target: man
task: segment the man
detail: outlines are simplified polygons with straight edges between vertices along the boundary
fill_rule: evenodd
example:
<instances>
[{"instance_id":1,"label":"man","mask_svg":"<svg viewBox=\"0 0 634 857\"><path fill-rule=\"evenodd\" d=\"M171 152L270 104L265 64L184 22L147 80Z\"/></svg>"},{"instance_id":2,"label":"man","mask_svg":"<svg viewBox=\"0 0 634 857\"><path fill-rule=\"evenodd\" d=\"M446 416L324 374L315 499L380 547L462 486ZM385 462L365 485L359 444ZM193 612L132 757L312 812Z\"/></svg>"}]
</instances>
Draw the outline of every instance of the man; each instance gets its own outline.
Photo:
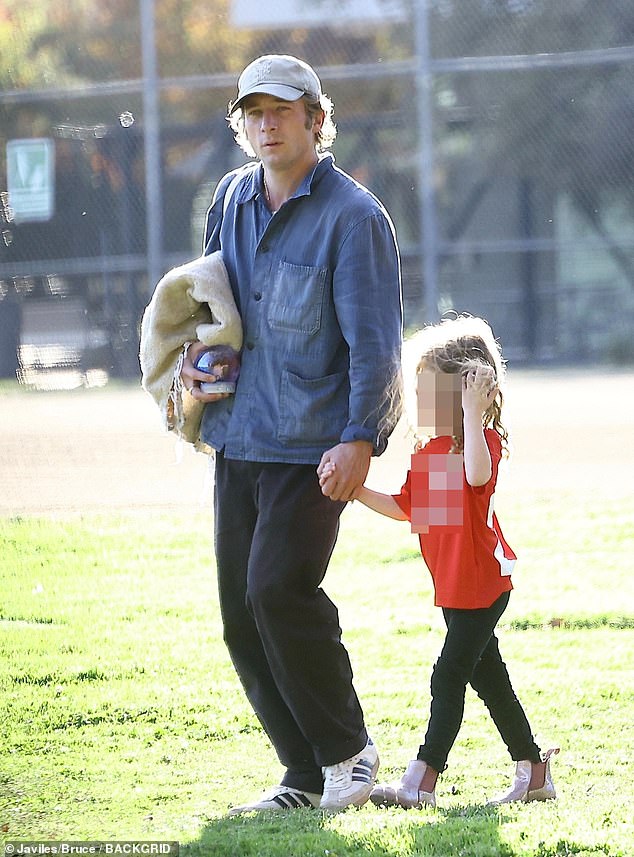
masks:
<instances>
[{"instance_id":1,"label":"man","mask_svg":"<svg viewBox=\"0 0 634 857\"><path fill-rule=\"evenodd\" d=\"M241 372L234 397L202 393L198 385L209 378L192 365L204 345L193 342L185 356L181 378L195 399L206 402L200 438L215 450L215 545L225 641L250 702L286 769L280 784L258 799L231 812L308 806L331 810L367 802L379 764L377 751L367 733L335 607L320 586L337 538L339 517L347 501L353 500L367 476L371 455L383 452L395 417L390 394L399 375L401 326L400 267L392 224L378 200L335 166L332 156L322 151L335 137L331 106L312 67L292 56L273 55L257 58L240 74L237 99L229 106L229 119L239 144L258 159L221 180L206 220L205 253L221 250L244 329ZM315 468L324 459L335 463L337 477L323 496Z\"/></svg>"}]
</instances>

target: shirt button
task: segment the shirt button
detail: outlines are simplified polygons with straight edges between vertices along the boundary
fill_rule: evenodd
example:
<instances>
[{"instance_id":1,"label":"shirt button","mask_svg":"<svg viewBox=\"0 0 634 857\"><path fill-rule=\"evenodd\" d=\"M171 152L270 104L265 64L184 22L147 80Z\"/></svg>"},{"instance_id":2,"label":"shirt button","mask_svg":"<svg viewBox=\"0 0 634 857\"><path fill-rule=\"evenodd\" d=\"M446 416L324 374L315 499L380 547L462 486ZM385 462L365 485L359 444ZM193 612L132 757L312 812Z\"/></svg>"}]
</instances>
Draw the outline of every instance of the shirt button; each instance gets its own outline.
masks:
<instances>
[{"instance_id":1,"label":"shirt button","mask_svg":"<svg viewBox=\"0 0 634 857\"><path fill-rule=\"evenodd\" d=\"M256 345L252 342L247 342L246 346L249 351L253 350L255 346Z\"/></svg>"},{"instance_id":2,"label":"shirt button","mask_svg":"<svg viewBox=\"0 0 634 857\"><path fill-rule=\"evenodd\" d=\"M259 301L261 300L262 296L263 295L259 292L255 292L254 295L254 300Z\"/></svg>"},{"instance_id":3,"label":"shirt button","mask_svg":"<svg viewBox=\"0 0 634 857\"><path fill-rule=\"evenodd\" d=\"M268 244L262 244L260 247L261 252L264 253L270 252L269 251L270 248Z\"/></svg>"}]
</instances>

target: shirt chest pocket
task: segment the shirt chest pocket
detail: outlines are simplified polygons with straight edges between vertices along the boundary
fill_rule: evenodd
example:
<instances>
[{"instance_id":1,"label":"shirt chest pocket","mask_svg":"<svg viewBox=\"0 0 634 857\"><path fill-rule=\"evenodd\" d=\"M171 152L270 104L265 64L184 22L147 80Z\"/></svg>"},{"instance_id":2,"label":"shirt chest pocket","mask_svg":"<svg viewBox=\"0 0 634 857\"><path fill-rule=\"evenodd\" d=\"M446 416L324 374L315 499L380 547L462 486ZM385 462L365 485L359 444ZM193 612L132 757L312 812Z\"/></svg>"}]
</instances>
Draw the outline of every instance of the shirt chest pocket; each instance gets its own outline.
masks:
<instances>
[{"instance_id":1,"label":"shirt chest pocket","mask_svg":"<svg viewBox=\"0 0 634 857\"><path fill-rule=\"evenodd\" d=\"M271 328L282 331L294 332L309 335L315 334L321 328L324 297L328 276L328 268L297 265L281 261L275 273L271 288L267 319Z\"/></svg>"}]
</instances>

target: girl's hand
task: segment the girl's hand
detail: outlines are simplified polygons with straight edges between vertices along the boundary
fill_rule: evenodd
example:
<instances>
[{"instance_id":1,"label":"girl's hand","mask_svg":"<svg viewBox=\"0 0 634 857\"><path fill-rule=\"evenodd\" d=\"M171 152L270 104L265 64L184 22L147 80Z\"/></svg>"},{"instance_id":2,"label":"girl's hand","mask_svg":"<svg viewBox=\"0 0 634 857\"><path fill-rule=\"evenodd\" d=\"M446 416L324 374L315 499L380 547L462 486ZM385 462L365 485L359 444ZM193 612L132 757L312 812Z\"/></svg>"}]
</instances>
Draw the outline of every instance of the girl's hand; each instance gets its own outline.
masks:
<instances>
[{"instance_id":1,"label":"girl's hand","mask_svg":"<svg viewBox=\"0 0 634 857\"><path fill-rule=\"evenodd\" d=\"M485 413L495 399L498 389L496 382L494 369L488 365L479 364L464 375L462 381L462 404L464 412L478 412L480 416Z\"/></svg>"},{"instance_id":2,"label":"girl's hand","mask_svg":"<svg viewBox=\"0 0 634 857\"><path fill-rule=\"evenodd\" d=\"M320 487L323 487L326 483L334 474L336 470L336 466L335 462L329 460L320 464L317 469L317 473L319 480Z\"/></svg>"},{"instance_id":3,"label":"girl's hand","mask_svg":"<svg viewBox=\"0 0 634 857\"><path fill-rule=\"evenodd\" d=\"M498 391L493 368L485 365L478 365L468 371L463 378L462 392L465 476L468 484L474 487L485 485L490 479L492 472L491 456L485 438L483 428L483 416L493 402Z\"/></svg>"}]
</instances>

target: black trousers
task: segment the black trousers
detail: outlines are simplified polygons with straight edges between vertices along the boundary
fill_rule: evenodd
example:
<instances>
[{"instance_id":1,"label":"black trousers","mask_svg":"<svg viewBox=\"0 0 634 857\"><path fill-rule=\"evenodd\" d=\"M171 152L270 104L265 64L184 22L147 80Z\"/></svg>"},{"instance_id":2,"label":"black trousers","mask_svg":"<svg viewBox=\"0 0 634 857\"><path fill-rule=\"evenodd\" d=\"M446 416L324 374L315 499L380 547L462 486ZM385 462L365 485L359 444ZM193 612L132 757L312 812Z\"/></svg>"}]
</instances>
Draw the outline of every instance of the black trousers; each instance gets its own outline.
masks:
<instances>
[{"instance_id":1,"label":"black trousers","mask_svg":"<svg viewBox=\"0 0 634 857\"><path fill-rule=\"evenodd\" d=\"M314 465L259 463L229 460L216 454L215 511L215 539L219 592L225 642L248 698L286 770L282 783L317 793L322 791L321 767L342 761L361 751L367 740L362 710L353 687L350 660L343 645L337 609L320 587L334 548L344 503L334 502L321 493Z\"/></svg>"},{"instance_id":2,"label":"black trousers","mask_svg":"<svg viewBox=\"0 0 634 857\"><path fill-rule=\"evenodd\" d=\"M509 592L503 594L488 608L467 610L442 607L447 629L445 641L440 655L433 669L431 681L431 712L426 735L417 757L438 771L443 771L463 719L466 684L470 684L487 706L494 722L514 761L529 760L536 763L540 761L540 751L534 740L524 711L513 690L506 666L502 660L494 628L509 602Z\"/></svg>"}]
</instances>

